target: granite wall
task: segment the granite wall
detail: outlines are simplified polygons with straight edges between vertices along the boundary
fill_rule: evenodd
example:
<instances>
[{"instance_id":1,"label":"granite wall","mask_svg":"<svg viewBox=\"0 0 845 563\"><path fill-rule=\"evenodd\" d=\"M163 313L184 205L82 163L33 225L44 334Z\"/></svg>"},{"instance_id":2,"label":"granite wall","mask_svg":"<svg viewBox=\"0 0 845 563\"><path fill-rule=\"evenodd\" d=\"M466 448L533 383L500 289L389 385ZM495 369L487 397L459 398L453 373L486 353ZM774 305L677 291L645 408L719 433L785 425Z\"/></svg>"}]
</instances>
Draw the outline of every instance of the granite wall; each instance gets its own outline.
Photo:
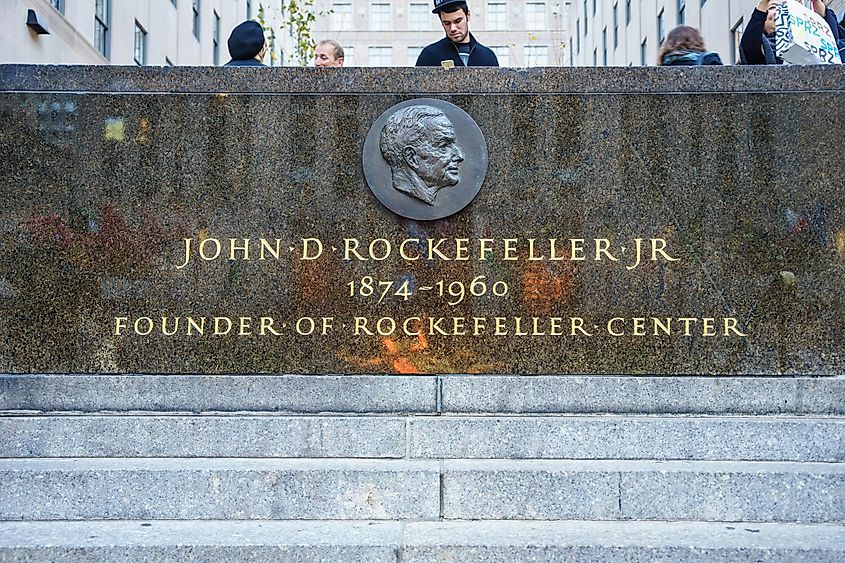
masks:
<instances>
[{"instance_id":1,"label":"granite wall","mask_svg":"<svg viewBox=\"0 0 845 563\"><path fill-rule=\"evenodd\" d=\"M0 66L0 192L0 369L7 372L326 373L836 374L845 370L845 190L840 179L844 117L845 71L841 68L548 69L514 70L124 68ZM380 205L361 172L364 140L376 119L395 104L418 97L450 101L470 115L485 136L490 161L480 193L465 209L443 220L406 220Z\"/></svg>"}]
</instances>

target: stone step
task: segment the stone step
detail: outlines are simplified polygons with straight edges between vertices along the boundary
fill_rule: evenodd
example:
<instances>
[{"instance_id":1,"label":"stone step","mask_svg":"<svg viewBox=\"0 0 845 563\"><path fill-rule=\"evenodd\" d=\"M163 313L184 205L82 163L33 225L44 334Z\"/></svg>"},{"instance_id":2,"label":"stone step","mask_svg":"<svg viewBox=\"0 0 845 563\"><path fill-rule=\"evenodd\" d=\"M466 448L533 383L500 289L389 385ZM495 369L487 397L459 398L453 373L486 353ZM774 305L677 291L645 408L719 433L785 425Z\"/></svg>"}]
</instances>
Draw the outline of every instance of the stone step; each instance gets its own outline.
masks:
<instances>
[{"instance_id":1,"label":"stone step","mask_svg":"<svg viewBox=\"0 0 845 563\"><path fill-rule=\"evenodd\" d=\"M384 458L441 459L602 459L722 460L845 462L845 419L798 417L686 417L605 415L599 416L400 416L178 415L126 416L84 415L48 416L0 416L0 457L13 458L44 457L233 457L276 458Z\"/></svg>"},{"instance_id":2,"label":"stone step","mask_svg":"<svg viewBox=\"0 0 845 563\"><path fill-rule=\"evenodd\" d=\"M0 561L68 563L72 562L233 561L273 562L277 561L412 562L439 561L651 561L814 562L838 562L845 559L845 526L824 524L807 525L795 524L671 522L521 521L452 522L333 521L315 522L291 521L152 521L40 522L0 522Z\"/></svg>"},{"instance_id":3,"label":"stone step","mask_svg":"<svg viewBox=\"0 0 845 563\"><path fill-rule=\"evenodd\" d=\"M845 464L777 462L541 461L480 460L466 461L218 459L10 459L0 460L0 520L161 519L437 519L518 520L522 519L750 521L771 522L845 522Z\"/></svg>"},{"instance_id":4,"label":"stone step","mask_svg":"<svg viewBox=\"0 0 845 563\"><path fill-rule=\"evenodd\" d=\"M748 414L845 415L845 377L755 377L535 376L412 376L192 375L0 375L0 411L66 411L93 412L160 411L164 412L257 411L300 413L541 413Z\"/></svg>"}]
</instances>

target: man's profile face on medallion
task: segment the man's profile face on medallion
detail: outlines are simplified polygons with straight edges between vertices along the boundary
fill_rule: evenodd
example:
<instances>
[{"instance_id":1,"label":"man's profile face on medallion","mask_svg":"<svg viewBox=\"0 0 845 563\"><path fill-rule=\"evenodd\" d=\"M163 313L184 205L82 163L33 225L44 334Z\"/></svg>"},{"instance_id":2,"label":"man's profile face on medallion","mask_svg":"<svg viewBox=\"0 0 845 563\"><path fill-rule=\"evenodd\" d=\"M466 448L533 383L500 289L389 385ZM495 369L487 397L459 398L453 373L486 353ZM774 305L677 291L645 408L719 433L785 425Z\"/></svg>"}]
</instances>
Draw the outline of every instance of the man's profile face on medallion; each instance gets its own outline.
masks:
<instances>
[{"instance_id":1,"label":"man's profile face on medallion","mask_svg":"<svg viewBox=\"0 0 845 563\"><path fill-rule=\"evenodd\" d=\"M465 158L457 143L453 124L441 110L430 106L419 105L402 108L389 117L381 133L379 145L383 158L390 165L393 188L433 206L439 190L457 185L460 180L460 164Z\"/></svg>"}]
</instances>

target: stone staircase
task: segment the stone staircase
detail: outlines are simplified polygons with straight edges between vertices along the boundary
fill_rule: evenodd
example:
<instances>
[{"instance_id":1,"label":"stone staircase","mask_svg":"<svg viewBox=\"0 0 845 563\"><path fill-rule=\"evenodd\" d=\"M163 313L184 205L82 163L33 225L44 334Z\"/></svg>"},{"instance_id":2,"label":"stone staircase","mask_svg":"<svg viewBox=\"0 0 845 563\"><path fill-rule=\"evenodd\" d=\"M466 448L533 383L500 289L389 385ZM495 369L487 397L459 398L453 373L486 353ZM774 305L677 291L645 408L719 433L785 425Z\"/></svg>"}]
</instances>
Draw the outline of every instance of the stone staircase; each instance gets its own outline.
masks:
<instances>
[{"instance_id":1,"label":"stone staircase","mask_svg":"<svg viewBox=\"0 0 845 563\"><path fill-rule=\"evenodd\" d=\"M0 561L547 561L845 561L845 378L478 376L177 376L5 375L0 380Z\"/></svg>"}]
</instances>

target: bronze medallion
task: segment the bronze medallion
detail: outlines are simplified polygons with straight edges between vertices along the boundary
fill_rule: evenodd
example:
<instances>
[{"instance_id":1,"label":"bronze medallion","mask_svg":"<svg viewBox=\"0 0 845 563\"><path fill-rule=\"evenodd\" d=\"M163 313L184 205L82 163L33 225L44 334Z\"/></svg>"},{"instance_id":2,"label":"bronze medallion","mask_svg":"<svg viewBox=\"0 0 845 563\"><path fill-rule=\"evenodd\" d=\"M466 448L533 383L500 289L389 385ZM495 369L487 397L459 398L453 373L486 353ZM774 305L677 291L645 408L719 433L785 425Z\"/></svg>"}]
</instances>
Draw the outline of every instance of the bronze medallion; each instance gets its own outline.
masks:
<instances>
[{"instance_id":1,"label":"bronze medallion","mask_svg":"<svg viewBox=\"0 0 845 563\"><path fill-rule=\"evenodd\" d=\"M488 165L488 150L483 134L472 118L460 108L448 102L432 99L414 99L395 105L381 115L372 126L365 141L363 152L363 172L369 187L381 203L396 214L415 220L435 220L453 215L468 205L478 193L484 180Z\"/></svg>"}]
</instances>

